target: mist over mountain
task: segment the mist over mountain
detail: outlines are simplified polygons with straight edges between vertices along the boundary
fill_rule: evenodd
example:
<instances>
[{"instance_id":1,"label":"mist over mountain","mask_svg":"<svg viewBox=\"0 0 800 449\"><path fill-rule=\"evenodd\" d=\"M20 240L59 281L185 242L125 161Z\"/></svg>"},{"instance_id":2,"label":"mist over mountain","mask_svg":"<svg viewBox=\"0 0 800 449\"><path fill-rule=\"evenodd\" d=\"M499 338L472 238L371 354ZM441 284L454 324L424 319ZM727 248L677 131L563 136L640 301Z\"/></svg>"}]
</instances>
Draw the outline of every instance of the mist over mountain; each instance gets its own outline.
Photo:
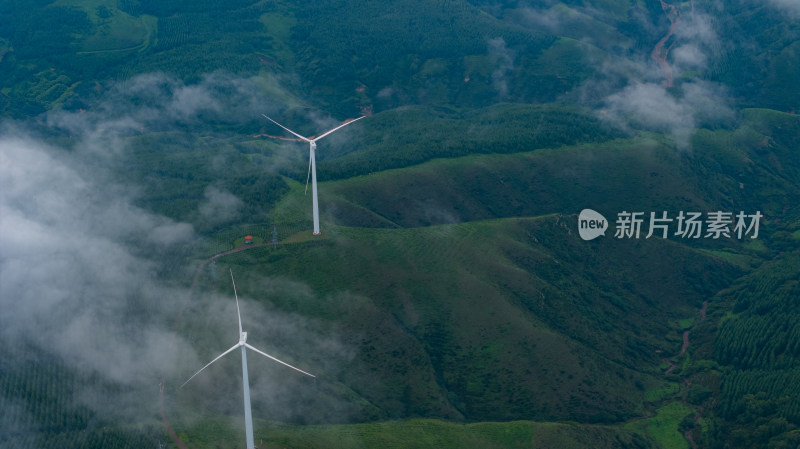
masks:
<instances>
[{"instance_id":1,"label":"mist over mountain","mask_svg":"<svg viewBox=\"0 0 800 449\"><path fill-rule=\"evenodd\" d=\"M240 447L243 440L239 359L229 355L179 390L181 382L236 342L236 319L229 270L236 276L243 321L252 344L317 376L311 381L260 357L249 362L258 447L521 447L786 448L800 445L800 314L796 298L800 297L800 6L792 0L700 0L358 1L156 0L32 0L0 3L0 410L0 447ZM319 141L316 155L323 236L312 236L307 145L264 118L265 114L303 136L319 135L350 118L367 117ZM580 238L578 214L590 208L609 222L605 235L589 242ZM678 216L694 211L702 217L697 239L681 234ZM641 235L625 237L621 216L641 212ZM712 236L710 213L730 213L725 235ZM760 225L737 237L735 216L752 218L759 213ZM662 236L652 225L658 216L670 231Z\"/></svg>"}]
</instances>

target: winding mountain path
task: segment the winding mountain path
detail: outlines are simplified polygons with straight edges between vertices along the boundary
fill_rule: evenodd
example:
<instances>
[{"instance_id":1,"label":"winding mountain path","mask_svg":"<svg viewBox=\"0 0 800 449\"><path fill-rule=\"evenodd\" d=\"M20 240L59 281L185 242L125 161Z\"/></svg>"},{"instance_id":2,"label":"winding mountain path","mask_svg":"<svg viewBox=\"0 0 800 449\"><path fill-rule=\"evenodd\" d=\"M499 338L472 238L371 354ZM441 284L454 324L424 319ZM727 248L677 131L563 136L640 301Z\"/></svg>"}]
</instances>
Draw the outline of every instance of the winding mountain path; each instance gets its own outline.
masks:
<instances>
[{"instance_id":1,"label":"winding mountain path","mask_svg":"<svg viewBox=\"0 0 800 449\"><path fill-rule=\"evenodd\" d=\"M674 79L671 67L667 60L668 53L671 49L671 45L665 48L666 43L674 34L680 22L680 11L674 5L667 3L663 0L660 0L662 9L671 23L668 32L655 46L651 53L651 58L659 64L666 79L664 82L664 87L673 87L674 83Z\"/></svg>"},{"instance_id":2,"label":"winding mountain path","mask_svg":"<svg viewBox=\"0 0 800 449\"><path fill-rule=\"evenodd\" d=\"M692 449L697 449L698 446L693 436L692 429L687 429L683 434L684 438L688 441ZM689 336L691 331L685 330L683 333L683 344L679 357L685 354L690 344ZM701 418L702 410L703 412L702 406L698 406L687 404L685 400L682 400L683 403L693 408L697 411L694 418L695 427ZM704 321L706 317L708 306L708 301L704 299L700 312L700 322ZM669 369L665 373L665 375L671 373L677 366L665 359L662 359L670 365ZM687 391L691 385L691 380L684 378L684 385Z\"/></svg>"},{"instance_id":3,"label":"winding mountain path","mask_svg":"<svg viewBox=\"0 0 800 449\"><path fill-rule=\"evenodd\" d=\"M679 356L680 356L684 355L690 344L689 337L690 332L691 331L687 330L685 331L684 331L682 336L683 342L682 348L679 354Z\"/></svg>"},{"instance_id":4,"label":"winding mountain path","mask_svg":"<svg viewBox=\"0 0 800 449\"><path fill-rule=\"evenodd\" d=\"M693 449L697 449L698 446L693 437L692 429L689 429L684 432L684 437L690 444ZM700 322L704 321L706 317L708 305L708 301L704 299L700 312ZM696 427L702 416L703 407L691 405L691 407L696 409L697 413L695 414L694 423ZM681 353L682 355L689 344L688 335L688 330L684 334L684 348ZM691 381L685 380L687 391Z\"/></svg>"},{"instance_id":5,"label":"winding mountain path","mask_svg":"<svg viewBox=\"0 0 800 449\"><path fill-rule=\"evenodd\" d=\"M164 384L162 381L159 385L160 390L159 397L159 405L162 421L170 437L176 444L179 449L187 449L176 433L171 426L165 414L163 406L163 388Z\"/></svg>"},{"instance_id":6,"label":"winding mountain path","mask_svg":"<svg viewBox=\"0 0 800 449\"><path fill-rule=\"evenodd\" d=\"M683 356L690 344L689 339L689 330L685 330L682 336L683 340L682 348L679 354L674 357L678 357ZM664 374L668 375L678 367L667 358L662 358L662 362L667 363L669 367Z\"/></svg>"}]
</instances>

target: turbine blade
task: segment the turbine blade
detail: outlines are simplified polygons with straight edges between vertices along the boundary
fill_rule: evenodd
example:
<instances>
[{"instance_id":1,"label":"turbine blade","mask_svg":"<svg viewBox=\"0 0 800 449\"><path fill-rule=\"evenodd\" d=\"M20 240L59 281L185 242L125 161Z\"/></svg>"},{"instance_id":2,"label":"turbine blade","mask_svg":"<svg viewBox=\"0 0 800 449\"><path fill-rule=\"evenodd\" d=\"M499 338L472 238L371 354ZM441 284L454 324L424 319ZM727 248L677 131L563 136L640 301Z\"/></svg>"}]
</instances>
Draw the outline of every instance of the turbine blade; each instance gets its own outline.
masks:
<instances>
[{"instance_id":1,"label":"turbine blade","mask_svg":"<svg viewBox=\"0 0 800 449\"><path fill-rule=\"evenodd\" d=\"M232 269L230 269L230 273L232 281L235 296L236 302L237 312L238 324L239 332L239 336L241 339L242 332L242 328L240 312L238 300L238 296L236 290L234 278L232 273Z\"/></svg>"},{"instance_id":2,"label":"turbine blade","mask_svg":"<svg viewBox=\"0 0 800 449\"><path fill-rule=\"evenodd\" d=\"M263 114L261 115L271 121L285 130L291 133L304 141L309 142L311 142L311 140L305 137L300 135L289 129L280 124L269 117Z\"/></svg>"},{"instance_id":3,"label":"turbine blade","mask_svg":"<svg viewBox=\"0 0 800 449\"><path fill-rule=\"evenodd\" d=\"M307 176L307 182L306 182L304 195L307 194L308 187L311 171L311 156L309 153L309 162Z\"/></svg>"},{"instance_id":4,"label":"turbine blade","mask_svg":"<svg viewBox=\"0 0 800 449\"><path fill-rule=\"evenodd\" d=\"M299 369L280 360L257 349L249 344L245 343L244 346L262 355L279 363L295 370L301 373L311 377L316 378L316 376Z\"/></svg>"},{"instance_id":5,"label":"turbine blade","mask_svg":"<svg viewBox=\"0 0 800 449\"><path fill-rule=\"evenodd\" d=\"M313 141L317 141L341 128L342 128L356 121L366 117L367 116L363 116L347 121L346 121L342 124L326 132L319 136L312 139Z\"/></svg>"},{"instance_id":6,"label":"turbine blade","mask_svg":"<svg viewBox=\"0 0 800 449\"><path fill-rule=\"evenodd\" d=\"M185 382L179 387L179 389L183 387L184 386L196 376L205 369L212 364L224 356L240 346L242 344L238 343L217 357L202 368L193 375Z\"/></svg>"}]
</instances>

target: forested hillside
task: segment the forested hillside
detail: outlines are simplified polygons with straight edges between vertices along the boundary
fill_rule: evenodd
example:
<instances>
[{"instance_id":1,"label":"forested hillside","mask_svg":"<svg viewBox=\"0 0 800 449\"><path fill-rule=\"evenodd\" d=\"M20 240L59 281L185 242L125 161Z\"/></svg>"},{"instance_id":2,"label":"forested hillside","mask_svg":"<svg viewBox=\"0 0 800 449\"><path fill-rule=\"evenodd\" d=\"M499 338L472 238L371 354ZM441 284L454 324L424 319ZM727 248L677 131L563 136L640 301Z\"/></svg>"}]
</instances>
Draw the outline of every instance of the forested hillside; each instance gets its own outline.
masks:
<instances>
[{"instance_id":1,"label":"forested hillside","mask_svg":"<svg viewBox=\"0 0 800 449\"><path fill-rule=\"evenodd\" d=\"M311 381L254 354L249 367L257 447L428 448L800 448L800 158L800 6L785 0L522 0L269 1L263 0L33 0L0 3L0 446L12 448L243 447L241 364L230 355L181 388L187 378L235 342L237 308L254 345L317 376ZM678 232L678 213L760 216L759 227L713 235L709 218L695 239ZM317 136L351 118L366 117L317 142L316 157L322 236L312 236L309 146L262 116L305 136ZM578 215L586 208L602 214L609 228L590 242L580 237ZM639 236L623 235L618 218L629 211L646 217ZM650 213L672 217L667 235L648 229ZM235 274L239 304L232 299L231 274Z\"/></svg>"}]
</instances>

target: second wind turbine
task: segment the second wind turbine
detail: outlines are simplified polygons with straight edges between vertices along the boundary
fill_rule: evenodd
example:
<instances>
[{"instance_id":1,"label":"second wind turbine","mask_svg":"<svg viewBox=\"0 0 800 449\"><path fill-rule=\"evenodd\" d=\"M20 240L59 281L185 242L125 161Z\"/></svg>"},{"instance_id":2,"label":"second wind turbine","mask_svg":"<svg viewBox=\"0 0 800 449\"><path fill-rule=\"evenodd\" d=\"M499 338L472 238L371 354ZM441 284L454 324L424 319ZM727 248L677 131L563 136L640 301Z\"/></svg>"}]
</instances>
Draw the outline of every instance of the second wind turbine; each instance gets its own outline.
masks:
<instances>
[{"instance_id":1,"label":"second wind turbine","mask_svg":"<svg viewBox=\"0 0 800 449\"><path fill-rule=\"evenodd\" d=\"M313 235L320 235L318 202L316 173L315 156L316 142L326 136L352 123L365 117L363 116L353 119L348 120L336 127L316 137L313 136L309 137L302 136L284 126L267 116L262 114L266 118L290 133L302 140L309 143L309 166L306 185L306 192L308 188L308 179L311 178L312 190L312 196L313 218L314 228Z\"/></svg>"},{"instance_id":2,"label":"second wind turbine","mask_svg":"<svg viewBox=\"0 0 800 449\"><path fill-rule=\"evenodd\" d=\"M311 374L282 361L252 346L247 341L247 332L243 331L237 293L235 283L232 272L230 272L236 301L239 336L239 342L218 356L198 371L179 387L182 388L190 381L208 367L221 358L236 349L241 347L243 387L243 400L245 421L246 441L246 449L254 449L253 423L252 418L250 395L248 372L246 353L246 349L250 349L259 354L294 370L311 377L317 377Z\"/></svg>"}]
</instances>

